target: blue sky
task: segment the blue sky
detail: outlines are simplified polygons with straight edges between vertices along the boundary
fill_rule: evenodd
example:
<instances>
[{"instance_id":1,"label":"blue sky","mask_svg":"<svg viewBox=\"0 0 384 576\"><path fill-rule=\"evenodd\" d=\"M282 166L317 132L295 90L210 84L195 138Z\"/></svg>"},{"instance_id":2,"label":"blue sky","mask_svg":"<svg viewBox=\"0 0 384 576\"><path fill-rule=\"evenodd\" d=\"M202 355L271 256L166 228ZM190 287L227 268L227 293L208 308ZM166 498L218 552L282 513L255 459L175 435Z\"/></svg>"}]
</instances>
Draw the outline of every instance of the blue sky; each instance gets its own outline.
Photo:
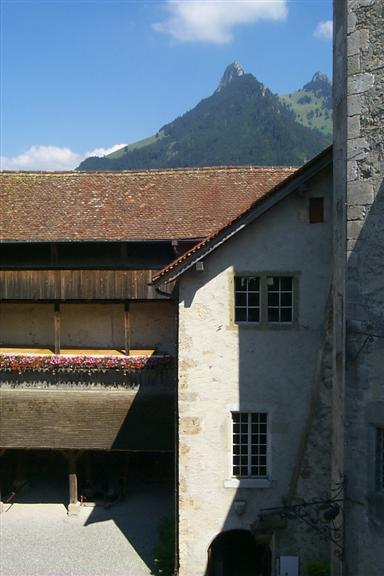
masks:
<instances>
[{"instance_id":1,"label":"blue sky","mask_svg":"<svg viewBox=\"0 0 384 576\"><path fill-rule=\"evenodd\" d=\"M332 0L163 0L142 1L118 0L1 0L1 153L3 169L73 169L89 151L101 155L117 145L133 142L152 134L163 125L190 109L214 91L226 66L234 60L239 60L246 72L251 72L274 92L285 93L301 87L318 70L332 76Z\"/></svg>"}]
</instances>

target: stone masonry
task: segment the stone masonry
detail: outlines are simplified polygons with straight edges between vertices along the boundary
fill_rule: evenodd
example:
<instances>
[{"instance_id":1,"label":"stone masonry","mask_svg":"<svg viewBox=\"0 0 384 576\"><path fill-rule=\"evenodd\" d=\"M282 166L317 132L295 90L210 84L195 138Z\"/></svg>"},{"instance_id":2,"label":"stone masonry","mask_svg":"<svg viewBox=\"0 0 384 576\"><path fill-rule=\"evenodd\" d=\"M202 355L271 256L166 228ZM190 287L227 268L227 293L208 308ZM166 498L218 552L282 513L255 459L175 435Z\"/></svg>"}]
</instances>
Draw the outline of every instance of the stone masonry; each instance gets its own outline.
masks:
<instances>
[{"instance_id":1,"label":"stone masonry","mask_svg":"<svg viewBox=\"0 0 384 576\"><path fill-rule=\"evenodd\" d=\"M336 0L335 5L335 182L336 198L335 209L337 224L335 251L335 263L340 267L335 276L335 298L339 306L335 321L335 337L341 351L345 326L345 358L338 358L335 350L335 393L342 401L334 405L335 433L344 426L344 444L336 440L334 444L334 471L343 469L347 479L347 496L345 510L345 574L349 576L381 576L384 572L384 493L378 482L378 459L376 443L377 429L384 429L384 148L384 0ZM345 215L341 204L344 199L346 206ZM345 286L345 305L343 300Z\"/></svg>"}]
</instances>

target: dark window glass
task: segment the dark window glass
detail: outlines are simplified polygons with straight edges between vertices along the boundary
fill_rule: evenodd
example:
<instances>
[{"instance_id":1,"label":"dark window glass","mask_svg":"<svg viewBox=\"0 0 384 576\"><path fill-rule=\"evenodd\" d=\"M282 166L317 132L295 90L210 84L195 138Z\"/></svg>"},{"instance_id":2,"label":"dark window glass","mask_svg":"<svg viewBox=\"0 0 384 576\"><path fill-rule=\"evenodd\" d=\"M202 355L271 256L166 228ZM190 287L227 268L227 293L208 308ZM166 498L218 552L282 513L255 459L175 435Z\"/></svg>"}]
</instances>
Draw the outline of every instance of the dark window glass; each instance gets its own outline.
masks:
<instances>
[{"instance_id":1,"label":"dark window glass","mask_svg":"<svg viewBox=\"0 0 384 576\"><path fill-rule=\"evenodd\" d=\"M292 291L292 277L282 277L280 278L281 286L281 291Z\"/></svg>"},{"instance_id":2,"label":"dark window glass","mask_svg":"<svg viewBox=\"0 0 384 576\"><path fill-rule=\"evenodd\" d=\"M292 306L292 293L288 293L290 292L286 293L282 293L281 296L281 306L285 306L289 307Z\"/></svg>"},{"instance_id":3,"label":"dark window glass","mask_svg":"<svg viewBox=\"0 0 384 576\"><path fill-rule=\"evenodd\" d=\"M268 306L277 307L279 306L279 293L268 293Z\"/></svg>"},{"instance_id":4,"label":"dark window glass","mask_svg":"<svg viewBox=\"0 0 384 576\"><path fill-rule=\"evenodd\" d=\"M239 306L246 307L247 303L247 295L246 293L238 292L235 296L235 302L236 306Z\"/></svg>"},{"instance_id":5,"label":"dark window glass","mask_svg":"<svg viewBox=\"0 0 384 576\"><path fill-rule=\"evenodd\" d=\"M246 308L236 308L236 312L235 317L236 321L246 321L247 319L247 312Z\"/></svg>"},{"instance_id":6,"label":"dark window glass","mask_svg":"<svg viewBox=\"0 0 384 576\"><path fill-rule=\"evenodd\" d=\"M278 308L269 308L268 311L268 321L271 322L278 322L279 320L279 312Z\"/></svg>"},{"instance_id":7,"label":"dark window glass","mask_svg":"<svg viewBox=\"0 0 384 576\"><path fill-rule=\"evenodd\" d=\"M249 309L248 310L248 321L253 322L259 322L259 309L257 308L251 308Z\"/></svg>"},{"instance_id":8,"label":"dark window glass","mask_svg":"<svg viewBox=\"0 0 384 576\"><path fill-rule=\"evenodd\" d=\"M281 311L281 316L280 321L283 322L292 322L292 309L290 308L282 308Z\"/></svg>"}]
</instances>

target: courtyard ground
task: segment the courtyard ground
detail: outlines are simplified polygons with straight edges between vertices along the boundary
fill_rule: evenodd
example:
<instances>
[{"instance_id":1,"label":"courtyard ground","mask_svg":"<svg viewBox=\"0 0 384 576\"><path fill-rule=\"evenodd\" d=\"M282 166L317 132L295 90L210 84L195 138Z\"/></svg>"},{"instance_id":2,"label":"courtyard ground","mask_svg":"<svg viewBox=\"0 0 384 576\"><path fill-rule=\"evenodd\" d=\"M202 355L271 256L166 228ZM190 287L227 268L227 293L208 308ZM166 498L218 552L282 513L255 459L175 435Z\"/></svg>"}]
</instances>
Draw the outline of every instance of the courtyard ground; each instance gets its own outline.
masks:
<instances>
[{"instance_id":1,"label":"courtyard ground","mask_svg":"<svg viewBox=\"0 0 384 576\"><path fill-rule=\"evenodd\" d=\"M172 515L172 492L169 485L136 483L128 486L126 498L108 508L102 507L81 506L79 515L68 517L65 504L67 491L65 486L55 488L39 486L38 495L33 487L27 486L19 494L15 503L5 505L3 514L0 515L0 576L148 576L155 567L153 550L157 540L157 529L159 521L162 517Z\"/></svg>"}]
</instances>

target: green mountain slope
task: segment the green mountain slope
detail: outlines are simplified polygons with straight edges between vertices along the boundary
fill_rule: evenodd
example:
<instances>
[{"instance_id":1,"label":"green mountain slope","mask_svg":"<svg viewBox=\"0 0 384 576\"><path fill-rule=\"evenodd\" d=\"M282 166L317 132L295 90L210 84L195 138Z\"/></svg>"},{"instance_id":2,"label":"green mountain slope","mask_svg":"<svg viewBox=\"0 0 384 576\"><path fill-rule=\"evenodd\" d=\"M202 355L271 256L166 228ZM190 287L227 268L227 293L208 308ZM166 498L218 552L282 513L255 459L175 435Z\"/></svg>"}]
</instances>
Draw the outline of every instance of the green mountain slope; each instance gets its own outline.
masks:
<instances>
[{"instance_id":1,"label":"green mountain slope","mask_svg":"<svg viewBox=\"0 0 384 576\"><path fill-rule=\"evenodd\" d=\"M80 164L78 170L114 170L224 165L300 165L326 147L330 142L330 138L317 130L302 125L296 119L296 113L250 74L245 74L239 64L235 63L227 68L217 90L209 97L203 100L192 110L161 128L157 135L125 147L109 156L101 158L88 158Z\"/></svg>"},{"instance_id":2,"label":"green mountain slope","mask_svg":"<svg viewBox=\"0 0 384 576\"><path fill-rule=\"evenodd\" d=\"M289 106L293 110L296 120L303 125L313 129L319 130L327 136L332 136L332 86L327 76L317 72L309 83L308 83L301 89L293 93L280 96L281 100Z\"/></svg>"}]
</instances>

